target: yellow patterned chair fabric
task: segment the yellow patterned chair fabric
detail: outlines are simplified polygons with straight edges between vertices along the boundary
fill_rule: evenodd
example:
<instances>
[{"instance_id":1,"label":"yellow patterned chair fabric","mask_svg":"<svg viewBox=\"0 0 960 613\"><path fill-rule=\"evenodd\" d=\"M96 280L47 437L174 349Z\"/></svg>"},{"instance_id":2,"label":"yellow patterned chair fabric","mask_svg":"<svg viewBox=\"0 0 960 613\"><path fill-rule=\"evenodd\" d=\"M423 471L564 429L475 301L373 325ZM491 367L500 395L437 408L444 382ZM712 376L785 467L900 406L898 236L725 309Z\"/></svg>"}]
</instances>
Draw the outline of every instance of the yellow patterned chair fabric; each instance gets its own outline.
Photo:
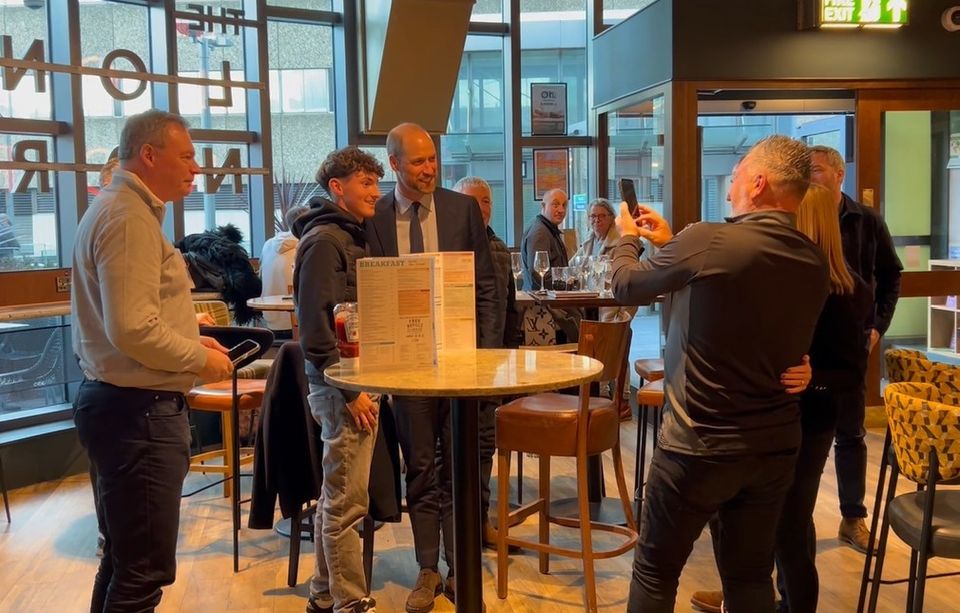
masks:
<instances>
[{"instance_id":1,"label":"yellow patterned chair fabric","mask_svg":"<svg viewBox=\"0 0 960 613\"><path fill-rule=\"evenodd\" d=\"M931 451L937 453L939 462L939 480L948 481L960 477L960 391L945 393L935 383L920 383L905 382L889 384L885 391L885 401L892 443L901 473L917 483L925 485L928 477Z\"/></svg>"},{"instance_id":2,"label":"yellow patterned chair fabric","mask_svg":"<svg viewBox=\"0 0 960 613\"><path fill-rule=\"evenodd\" d=\"M918 613L924 610L923 606L928 559L932 557L960 558L960 490L938 486L960 483L960 394L942 391L937 383L890 383L884 391L889 430L899 472L921 486L917 491L897 496L888 502L880 535L881 549L874 574L869 611L875 611L882 572L885 545L889 527L912 550L908 594L913 594L913 603L907 602L908 609ZM892 497L896 489L898 471L894 468L888 495ZM957 575L953 572L934 576Z\"/></svg>"},{"instance_id":3,"label":"yellow patterned chair fabric","mask_svg":"<svg viewBox=\"0 0 960 613\"><path fill-rule=\"evenodd\" d=\"M924 353L918 351L906 349L888 349L885 354L886 367L888 380L892 383L897 382L924 382L938 384L945 381L949 386L944 392L960 389L956 387L960 382L960 369L954 366L929 360Z\"/></svg>"},{"instance_id":4,"label":"yellow patterned chair fabric","mask_svg":"<svg viewBox=\"0 0 960 613\"><path fill-rule=\"evenodd\" d=\"M193 301L195 312L196 314L207 313L214 319L215 325L220 326L228 326L232 325L231 316L227 305L224 301L211 300L207 301Z\"/></svg>"}]
</instances>

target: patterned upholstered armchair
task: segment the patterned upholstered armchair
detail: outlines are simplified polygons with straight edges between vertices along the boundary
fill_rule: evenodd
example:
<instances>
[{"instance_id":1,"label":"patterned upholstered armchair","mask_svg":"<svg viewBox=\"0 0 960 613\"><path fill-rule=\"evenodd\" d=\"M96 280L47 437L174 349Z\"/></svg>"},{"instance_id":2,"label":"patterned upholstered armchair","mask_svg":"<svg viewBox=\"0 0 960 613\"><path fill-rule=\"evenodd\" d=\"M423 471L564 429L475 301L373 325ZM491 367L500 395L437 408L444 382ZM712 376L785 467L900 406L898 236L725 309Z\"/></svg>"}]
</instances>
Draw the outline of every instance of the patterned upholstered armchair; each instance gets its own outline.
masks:
<instances>
[{"instance_id":1,"label":"patterned upholstered armchair","mask_svg":"<svg viewBox=\"0 0 960 613\"><path fill-rule=\"evenodd\" d=\"M889 528L912 549L911 566L908 581L907 611L922 612L928 559L932 557L960 558L960 491L955 489L937 490L937 485L960 484L960 394L952 381L945 386L941 383L890 383L884 392L890 438L896 459L892 466L892 475L886 498L887 502L880 533L876 567L873 578L868 611L875 612ZM897 480L900 474L917 483L917 491L895 497Z\"/></svg>"}]
</instances>

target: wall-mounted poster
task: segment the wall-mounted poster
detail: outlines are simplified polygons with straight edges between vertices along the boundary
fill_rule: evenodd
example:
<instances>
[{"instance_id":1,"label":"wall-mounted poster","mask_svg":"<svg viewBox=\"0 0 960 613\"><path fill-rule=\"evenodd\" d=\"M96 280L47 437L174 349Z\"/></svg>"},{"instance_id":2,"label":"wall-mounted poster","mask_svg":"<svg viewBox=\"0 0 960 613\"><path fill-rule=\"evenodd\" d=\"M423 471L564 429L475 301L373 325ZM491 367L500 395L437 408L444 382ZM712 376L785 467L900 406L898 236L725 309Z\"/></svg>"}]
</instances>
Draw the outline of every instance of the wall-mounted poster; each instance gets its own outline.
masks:
<instances>
[{"instance_id":1,"label":"wall-mounted poster","mask_svg":"<svg viewBox=\"0 0 960 613\"><path fill-rule=\"evenodd\" d=\"M539 202L547 191L554 189L562 189L569 194L569 149L534 149L533 154L534 196Z\"/></svg>"},{"instance_id":2,"label":"wall-mounted poster","mask_svg":"<svg viewBox=\"0 0 960 613\"><path fill-rule=\"evenodd\" d=\"M531 88L531 133L536 136L543 135L567 135L567 116L566 83L532 83Z\"/></svg>"}]
</instances>

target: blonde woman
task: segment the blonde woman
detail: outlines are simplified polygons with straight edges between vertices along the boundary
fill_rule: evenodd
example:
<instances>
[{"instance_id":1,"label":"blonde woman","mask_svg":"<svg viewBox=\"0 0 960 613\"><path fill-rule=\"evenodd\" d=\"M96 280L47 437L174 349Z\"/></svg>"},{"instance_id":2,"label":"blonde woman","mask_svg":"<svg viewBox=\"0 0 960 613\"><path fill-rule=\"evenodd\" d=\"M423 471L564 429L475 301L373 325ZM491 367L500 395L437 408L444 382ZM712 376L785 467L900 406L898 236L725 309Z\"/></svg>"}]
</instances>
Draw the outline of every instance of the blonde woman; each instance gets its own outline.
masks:
<instances>
[{"instance_id":1,"label":"blonde woman","mask_svg":"<svg viewBox=\"0 0 960 613\"><path fill-rule=\"evenodd\" d=\"M790 613L813 613L817 610L818 578L815 564L816 540L813 516L821 476L834 436L839 408L846 406L843 402L844 395L858 392L865 377L867 351L866 323L872 308L872 295L866 283L846 265L843 253L836 202L829 190L812 183L797 213L797 227L824 251L829 263L831 292L818 321L809 355L813 372L810 384L801 398L802 441L797 460L794 482L786 496L778 525L776 551L779 587L785 607Z\"/></svg>"}]
</instances>

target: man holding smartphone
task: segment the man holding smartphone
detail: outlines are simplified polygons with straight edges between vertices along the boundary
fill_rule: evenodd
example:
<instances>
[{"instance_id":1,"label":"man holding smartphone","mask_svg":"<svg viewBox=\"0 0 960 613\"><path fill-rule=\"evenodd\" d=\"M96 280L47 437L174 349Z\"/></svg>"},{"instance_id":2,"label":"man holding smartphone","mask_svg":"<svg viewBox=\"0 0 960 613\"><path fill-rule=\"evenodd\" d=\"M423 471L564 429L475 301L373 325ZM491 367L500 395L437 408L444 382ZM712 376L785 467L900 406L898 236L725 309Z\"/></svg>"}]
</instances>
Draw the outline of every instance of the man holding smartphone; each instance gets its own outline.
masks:
<instances>
[{"instance_id":1,"label":"man holding smartphone","mask_svg":"<svg viewBox=\"0 0 960 613\"><path fill-rule=\"evenodd\" d=\"M646 486L628 605L630 613L673 612L679 576L698 536L715 513L721 528L717 558L727 607L732 611L771 611L775 605L771 579L776 528L783 499L792 480L801 433L799 399L784 387L782 373L806 354L828 290L829 271L824 253L795 227L795 213L810 183L811 161L806 145L782 135L760 140L738 165L729 191L734 217L726 224L695 223L674 237L664 218L643 206L635 219L623 203L618 221L622 237L614 253L613 294L622 302L650 299L661 293L669 294L671 305L665 357L665 407L659 447L655 450ZM641 235L660 249L648 260L638 262Z\"/></svg>"},{"instance_id":2,"label":"man holding smartphone","mask_svg":"<svg viewBox=\"0 0 960 613\"><path fill-rule=\"evenodd\" d=\"M310 392L308 398L310 409L323 434L323 485L315 516L316 571L311 579L306 613L370 613L376 610L376 601L369 597L363 567L360 539L354 528L367 513L370 470L378 426L379 401L366 393L332 387L323 380L323 370L339 361L333 311L337 303L357 301L356 261L366 255L367 238L363 223L374 215L376 203L380 196L378 184L384 173L382 165L372 155L353 146L331 152L318 169L316 180L330 198L318 196L311 199L310 209L294 222L293 233L299 240L293 279L296 310L300 325L300 344L303 350Z\"/></svg>"},{"instance_id":3,"label":"man holding smartphone","mask_svg":"<svg viewBox=\"0 0 960 613\"><path fill-rule=\"evenodd\" d=\"M191 282L181 255L163 234L161 225L166 202L181 200L191 192L198 169L186 121L176 115L155 109L129 118L121 133L119 148L120 167L80 220L74 249L71 300L73 318L72 343L84 376L75 403L76 430L94 468L98 510L104 519L104 548L92 595L91 611L153 611L161 599L161 588L174 582L182 484L188 468L190 435L185 394L197 379L216 381L228 378L233 368L224 348L212 339L200 337L190 294Z\"/></svg>"}]
</instances>

